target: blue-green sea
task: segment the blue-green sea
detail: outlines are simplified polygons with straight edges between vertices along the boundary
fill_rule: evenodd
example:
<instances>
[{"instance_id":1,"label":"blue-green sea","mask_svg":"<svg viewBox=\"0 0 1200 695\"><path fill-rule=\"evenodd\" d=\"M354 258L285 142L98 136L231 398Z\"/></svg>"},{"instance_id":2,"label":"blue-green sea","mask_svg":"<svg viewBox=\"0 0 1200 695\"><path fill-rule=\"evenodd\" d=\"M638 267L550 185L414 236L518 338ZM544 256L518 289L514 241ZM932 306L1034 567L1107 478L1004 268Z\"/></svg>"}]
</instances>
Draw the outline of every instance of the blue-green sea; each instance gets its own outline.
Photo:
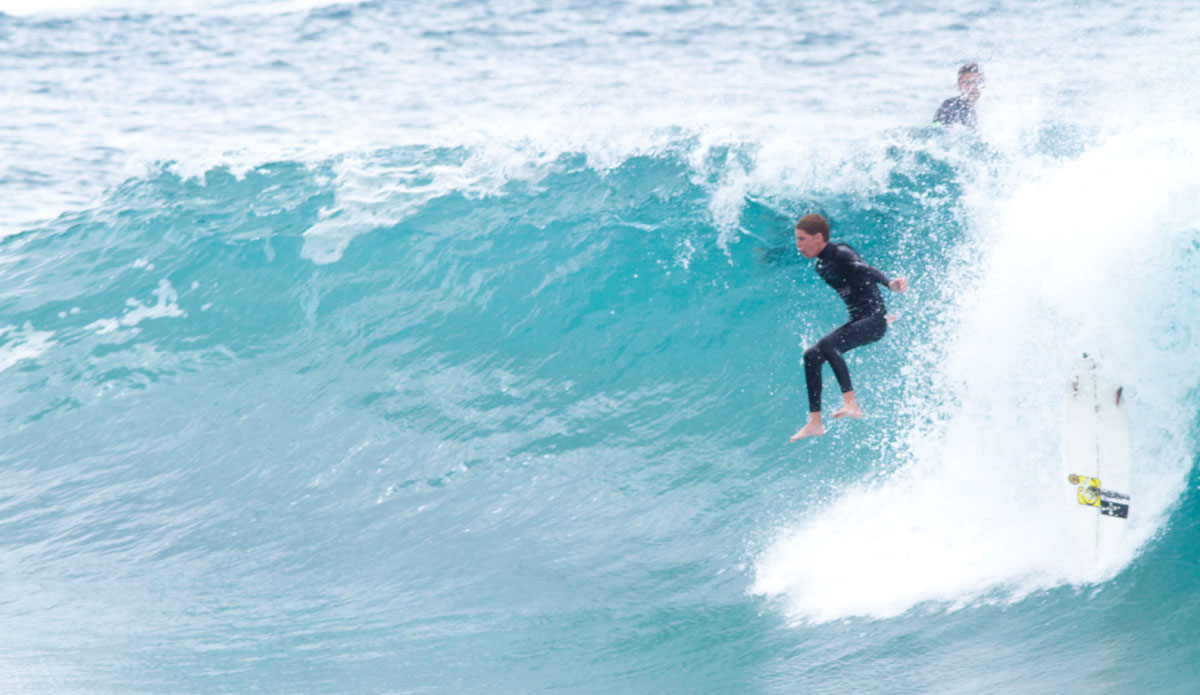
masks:
<instances>
[{"instance_id":1,"label":"blue-green sea","mask_svg":"<svg viewBox=\"0 0 1200 695\"><path fill-rule=\"evenodd\" d=\"M1190 695L1200 686L1200 109L1196 43L1200 6L1192 2L712 0L433 0L427 2L291 0L0 0L0 576L0 694L541 694ZM826 215L838 240L910 288L885 298L897 319L880 342L847 353L863 420L834 422L820 439L788 442L807 416L803 350L846 319L844 306L795 248L791 226L807 212ZM1125 391L1133 456L1131 509L1120 552L1096 562L1078 528L1060 461L1062 405L1073 363L1085 352ZM930 124L970 60L986 73L975 130ZM839 399L826 369L825 408Z\"/></svg>"}]
</instances>

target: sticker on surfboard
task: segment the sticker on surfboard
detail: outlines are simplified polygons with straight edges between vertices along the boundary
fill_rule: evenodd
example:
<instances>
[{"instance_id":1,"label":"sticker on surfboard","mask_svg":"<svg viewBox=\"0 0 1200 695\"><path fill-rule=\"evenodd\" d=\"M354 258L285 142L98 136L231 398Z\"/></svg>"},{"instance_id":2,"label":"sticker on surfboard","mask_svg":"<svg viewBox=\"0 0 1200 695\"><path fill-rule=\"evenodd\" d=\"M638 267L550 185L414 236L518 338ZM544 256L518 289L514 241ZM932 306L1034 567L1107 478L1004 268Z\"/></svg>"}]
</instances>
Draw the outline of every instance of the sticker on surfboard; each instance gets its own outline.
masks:
<instances>
[{"instance_id":1,"label":"sticker on surfboard","mask_svg":"<svg viewBox=\"0 0 1200 695\"><path fill-rule=\"evenodd\" d=\"M1127 518L1129 496L1102 488L1100 479L1072 474L1068 474L1068 483L1077 486L1077 500L1079 504L1099 508L1101 514L1122 518Z\"/></svg>"}]
</instances>

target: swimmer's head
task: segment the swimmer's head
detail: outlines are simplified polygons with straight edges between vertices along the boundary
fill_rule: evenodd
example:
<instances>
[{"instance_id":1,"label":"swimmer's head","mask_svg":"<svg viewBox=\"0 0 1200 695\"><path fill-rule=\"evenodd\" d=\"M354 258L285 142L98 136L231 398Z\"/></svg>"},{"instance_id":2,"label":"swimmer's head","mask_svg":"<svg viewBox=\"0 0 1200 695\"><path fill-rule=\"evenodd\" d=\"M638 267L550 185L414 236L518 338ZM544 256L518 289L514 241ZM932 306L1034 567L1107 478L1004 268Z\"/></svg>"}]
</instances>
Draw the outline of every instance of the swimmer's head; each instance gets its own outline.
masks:
<instances>
[{"instance_id":1,"label":"swimmer's head","mask_svg":"<svg viewBox=\"0 0 1200 695\"><path fill-rule=\"evenodd\" d=\"M958 87L960 92L969 102L973 102L979 98L981 88L984 82L984 76L977 63L971 62L960 67L958 74Z\"/></svg>"},{"instance_id":2,"label":"swimmer's head","mask_svg":"<svg viewBox=\"0 0 1200 695\"><path fill-rule=\"evenodd\" d=\"M814 258L824 249L829 239L829 226L827 220L819 214L812 213L802 216L795 226L796 248L806 258Z\"/></svg>"}]
</instances>

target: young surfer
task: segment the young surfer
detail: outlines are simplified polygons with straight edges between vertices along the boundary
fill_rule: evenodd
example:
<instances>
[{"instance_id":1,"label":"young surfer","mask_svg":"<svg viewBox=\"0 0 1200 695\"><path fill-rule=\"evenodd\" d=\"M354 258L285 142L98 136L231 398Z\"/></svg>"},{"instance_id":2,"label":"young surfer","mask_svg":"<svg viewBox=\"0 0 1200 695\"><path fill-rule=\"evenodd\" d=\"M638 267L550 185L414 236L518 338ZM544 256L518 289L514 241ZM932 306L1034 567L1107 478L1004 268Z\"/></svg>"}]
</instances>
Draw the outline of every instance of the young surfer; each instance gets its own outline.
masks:
<instances>
[{"instance_id":1,"label":"young surfer","mask_svg":"<svg viewBox=\"0 0 1200 695\"><path fill-rule=\"evenodd\" d=\"M843 394L843 407L832 414L833 418L860 418L862 413L855 399L848 371L842 352L877 341L884 335L890 320L877 284L882 284L897 292L907 291L906 278L889 279L887 275L869 265L850 246L829 242L829 223L821 215L809 214L800 218L795 227L796 247L805 258L816 259L815 268L824 281L836 291L845 303L849 312L849 321L826 335L804 353L804 363L809 405L808 420L804 427L791 437L791 441L824 434L821 416L822 366L827 361L833 370Z\"/></svg>"},{"instance_id":2,"label":"young surfer","mask_svg":"<svg viewBox=\"0 0 1200 695\"><path fill-rule=\"evenodd\" d=\"M964 65L958 70L958 88L961 95L945 100L934 116L934 123L945 126L960 125L973 129L977 126L975 104L980 95L980 91L984 81L984 76L977 63L972 62Z\"/></svg>"}]
</instances>

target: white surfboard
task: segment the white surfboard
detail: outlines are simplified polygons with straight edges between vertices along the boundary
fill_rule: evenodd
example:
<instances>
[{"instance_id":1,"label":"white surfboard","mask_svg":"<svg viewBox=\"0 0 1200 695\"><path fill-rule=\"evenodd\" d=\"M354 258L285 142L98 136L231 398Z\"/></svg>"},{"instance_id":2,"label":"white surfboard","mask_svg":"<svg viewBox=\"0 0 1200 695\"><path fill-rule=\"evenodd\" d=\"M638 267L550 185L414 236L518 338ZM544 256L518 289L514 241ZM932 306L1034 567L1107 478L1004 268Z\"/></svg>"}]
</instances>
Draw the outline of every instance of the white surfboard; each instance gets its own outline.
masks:
<instances>
[{"instance_id":1,"label":"white surfboard","mask_svg":"<svg viewBox=\"0 0 1200 695\"><path fill-rule=\"evenodd\" d=\"M1066 502L1070 505L1071 527L1077 535L1082 548L1101 566L1110 565L1120 551L1130 509L1130 452L1129 429L1122 386L1111 384L1098 377L1096 363L1091 358L1085 357L1075 364L1065 399L1062 439L1062 454Z\"/></svg>"}]
</instances>

